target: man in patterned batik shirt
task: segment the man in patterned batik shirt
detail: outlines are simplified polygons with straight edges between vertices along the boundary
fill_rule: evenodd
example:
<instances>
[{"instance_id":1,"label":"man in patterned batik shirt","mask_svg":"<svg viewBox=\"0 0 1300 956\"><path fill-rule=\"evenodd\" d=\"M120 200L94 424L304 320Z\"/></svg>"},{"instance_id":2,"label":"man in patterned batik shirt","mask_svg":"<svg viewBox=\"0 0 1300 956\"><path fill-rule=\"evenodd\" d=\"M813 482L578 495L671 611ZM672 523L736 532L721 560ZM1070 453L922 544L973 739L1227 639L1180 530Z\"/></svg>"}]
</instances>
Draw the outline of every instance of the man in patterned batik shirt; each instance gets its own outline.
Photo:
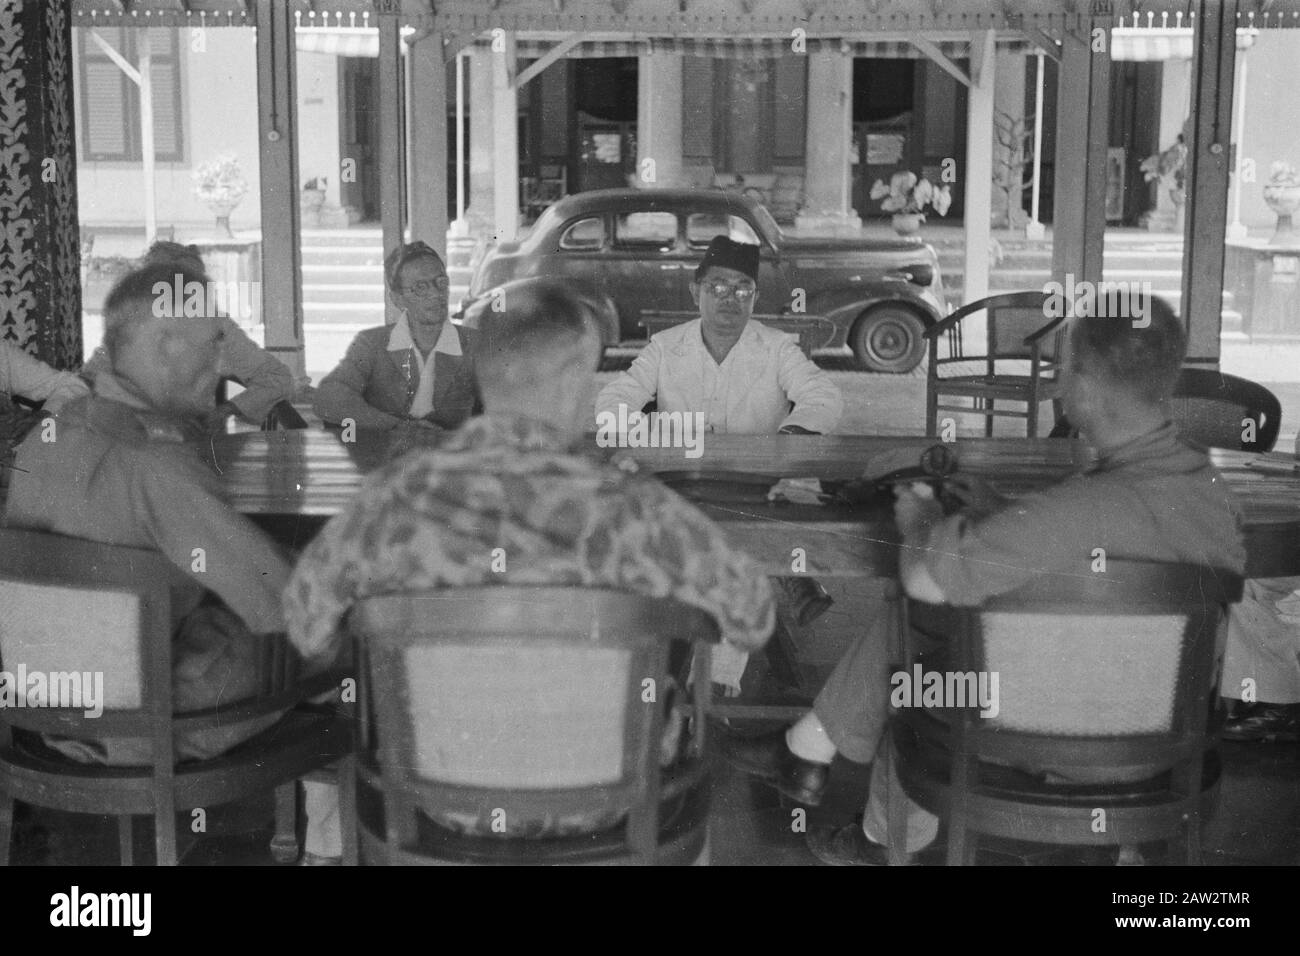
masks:
<instances>
[{"instance_id":1,"label":"man in patterned batik shirt","mask_svg":"<svg viewBox=\"0 0 1300 956\"><path fill-rule=\"evenodd\" d=\"M436 449L410 454L371 477L352 505L332 520L302 556L284 596L290 639L306 655L333 656L343 638L337 627L350 606L368 596L441 587L545 584L619 588L655 597L670 597L708 612L718 623L722 640L746 651L760 648L774 628L774 603L767 578L750 558L732 548L708 518L650 477L571 451L583 437L600 349L597 327L585 306L558 282L536 278L504 286L504 312L486 311L474 353L486 414L472 419ZM494 548L505 550L505 571L493 571ZM664 762L672 762L672 748L665 743ZM472 827L471 821L443 821Z\"/></svg>"}]
</instances>

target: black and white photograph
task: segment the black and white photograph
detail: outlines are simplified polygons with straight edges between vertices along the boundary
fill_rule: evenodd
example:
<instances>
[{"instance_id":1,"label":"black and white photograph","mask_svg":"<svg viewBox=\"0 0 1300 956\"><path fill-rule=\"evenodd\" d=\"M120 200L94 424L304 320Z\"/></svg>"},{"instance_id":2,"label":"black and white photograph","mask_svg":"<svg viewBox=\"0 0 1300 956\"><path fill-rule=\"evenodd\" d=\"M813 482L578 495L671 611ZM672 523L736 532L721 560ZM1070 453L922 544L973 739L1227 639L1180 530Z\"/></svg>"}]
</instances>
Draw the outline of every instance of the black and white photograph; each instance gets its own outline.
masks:
<instances>
[{"instance_id":1,"label":"black and white photograph","mask_svg":"<svg viewBox=\"0 0 1300 956\"><path fill-rule=\"evenodd\" d=\"M60 888L22 923L151 934L149 904L105 867L256 868L257 887L292 889L294 866L675 866L1000 867L1108 874L1077 913L1115 933L1159 927L1227 934L1264 923L1236 873L1300 861L1300 0L0 0L0 861ZM994 893L999 881L953 875L963 894Z\"/></svg>"}]
</instances>

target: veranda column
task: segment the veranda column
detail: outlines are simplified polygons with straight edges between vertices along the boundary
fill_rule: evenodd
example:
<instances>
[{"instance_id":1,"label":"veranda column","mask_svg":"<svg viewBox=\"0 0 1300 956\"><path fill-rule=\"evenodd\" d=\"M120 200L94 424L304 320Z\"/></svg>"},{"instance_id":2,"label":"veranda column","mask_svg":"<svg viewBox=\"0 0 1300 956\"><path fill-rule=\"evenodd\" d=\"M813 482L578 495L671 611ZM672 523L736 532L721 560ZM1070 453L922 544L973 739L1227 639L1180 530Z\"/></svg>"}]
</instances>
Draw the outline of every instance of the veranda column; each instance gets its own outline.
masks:
<instances>
[{"instance_id":1,"label":"veranda column","mask_svg":"<svg viewBox=\"0 0 1300 956\"><path fill-rule=\"evenodd\" d=\"M1078 30L1064 29L1058 82L1053 231L1053 279L1063 284L1068 273L1077 281L1102 281L1105 228L1106 161L1109 138L1110 74L1111 63L1109 37L1102 50L1094 51L1089 28L1094 24L1104 29L1109 21L1084 19Z\"/></svg>"},{"instance_id":2,"label":"veranda column","mask_svg":"<svg viewBox=\"0 0 1300 956\"><path fill-rule=\"evenodd\" d=\"M971 84L969 88L968 102L964 218L964 304L987 297L991 239L990 235L994 138L993 131L996 62L994 32L990 30L973 34L971 45Z\"/></svg>"},{"instance_id":3,"label":"veranda column","mask_svg":"<svg viewBox=\"0 0 1300 956\"><path fill-rule=\"evenodd\" d=\"M861 227L861 219L851 207L852 72L853 58L838 51L827 52L819 51L808 54L806 158L804 204L796 218L797 228L831 232L855 231Z\"/></svg>"},{"instance_id":4,"label":"veranda column","mask_svg":"<svg viewBox=\"0 0 1300 956\"><path fill-rule=\"evenodd\" d=\"M0 4L0 267L7 302L0 312L0 339L22 347L58 368L74 368L82 363L79 226L77 211L70 5L29 0L8 0Z\"/></svg>"},{"instance_id":5,"label":"veranda column","mask_svg":"<svg viewBox=\"0 0 1300 956\"><path fill-rule=\"evenodd\" d=\"M517 65L515 35L506 30L499 50L494 46L491 57L493 106L492 121L492 136L494 195L493 235L499 243L514 240L519 224L518 113L518 100L515 82Z\"/></svg>"},{"instance_id":6,"label":"veranda column","mask_svg":"<svg viewBox=\"0 0 1300 956\"><path fill-rule=\"evenodd\" d=\"M468 205L466 216L471 231L476 237L485 238L492 235L495 211L494 147L493 140L494 122L493 118L494 102L492 64L495 55L486 47L473 46L466 54L468 65L469 161Z\"/></svg>"},{"instance_id":7,"label":"veranda column","mask_svg":"<svg viewBox=\"0 0 1300 956\"><path fill-rule=\"evenodd\" d=\"M636 185L644 187L673 187L683 185L682 140L682 107L683 85L681 56L673 53L649 53L638 56L638 104Z\"/></svg>"},{"instance_id":8,"label":"veranda column","mask_svg":"<svg viewBox=\"0 0 1300 956\"><path fill-rule=\"evenodd\" d=\"M291 4L285 0L274 0L256 6L260 202L262 307L265 320L265 348L300 377L305 375L301 270L301 245L297 119L295 26Z\"/></svg>"},{"instance_id":9,"label":"veranda column","mask_svg":"<svg viewBox=\"0 0 1300 956\"><path fill-rule=\"evenodd\" d=\"M409 48L411 116L410 185L411 237L429 243L445 260L448 223L447 140L447 113L446 64L442 34L434 33L423 37Z\"/></svg>"}]
</instances>

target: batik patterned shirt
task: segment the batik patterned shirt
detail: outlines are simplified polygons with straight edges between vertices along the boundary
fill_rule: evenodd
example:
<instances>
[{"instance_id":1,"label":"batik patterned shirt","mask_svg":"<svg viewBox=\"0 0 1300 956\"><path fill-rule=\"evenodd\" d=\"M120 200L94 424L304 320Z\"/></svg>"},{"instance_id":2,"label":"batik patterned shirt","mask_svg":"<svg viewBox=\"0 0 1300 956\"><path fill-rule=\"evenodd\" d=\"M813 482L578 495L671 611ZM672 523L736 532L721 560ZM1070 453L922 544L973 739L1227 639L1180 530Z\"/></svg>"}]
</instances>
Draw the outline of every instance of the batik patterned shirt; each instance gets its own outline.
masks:
<instances>
[{"instance_id":1,"label":"batik patterned shirt","mask_svg":"<svg viewBox=\"0 0 1300 956\"><path fill-rule=\"evenodd\" d=\"M730 545L719 528L695 508L626 462L619 466L567 451L550 425L530 419L483 416L472 419L436 449L412 453L370 476L352 505L331 520L303 554L285 592L285 614L291 641L307 656L334 655L341 641L338 625L351 605L369 596L424 589L489 585L564 585L618 588L653 597L670 597L709 613L718 623L723 640L743 649L760 648L774 628L774 605L769 583L753 560Z\"/></svg>"}]
</instances>

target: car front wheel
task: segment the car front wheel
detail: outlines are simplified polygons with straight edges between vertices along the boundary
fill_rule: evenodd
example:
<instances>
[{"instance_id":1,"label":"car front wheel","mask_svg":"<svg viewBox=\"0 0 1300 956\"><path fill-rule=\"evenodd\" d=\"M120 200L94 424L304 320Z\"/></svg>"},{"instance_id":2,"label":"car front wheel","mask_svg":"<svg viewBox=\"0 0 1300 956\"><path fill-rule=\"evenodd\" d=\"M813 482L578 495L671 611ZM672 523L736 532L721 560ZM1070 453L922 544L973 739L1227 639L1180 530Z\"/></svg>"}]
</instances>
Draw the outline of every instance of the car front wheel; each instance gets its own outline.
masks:
<instances>
[{"instance_id":1,"label":"car front wheel","mask_svg":"<svg viewBox=\"0 0 1300 956\"><path fill-rule=\"evenodd\" d=\"M925 353L924 325L918 316L908 309L897 306L882 306L870 310L858 319L851 332L849 343L859 367L866 371L900 374L911 371L919 365Z\"/></svg>"}]
</instances>

